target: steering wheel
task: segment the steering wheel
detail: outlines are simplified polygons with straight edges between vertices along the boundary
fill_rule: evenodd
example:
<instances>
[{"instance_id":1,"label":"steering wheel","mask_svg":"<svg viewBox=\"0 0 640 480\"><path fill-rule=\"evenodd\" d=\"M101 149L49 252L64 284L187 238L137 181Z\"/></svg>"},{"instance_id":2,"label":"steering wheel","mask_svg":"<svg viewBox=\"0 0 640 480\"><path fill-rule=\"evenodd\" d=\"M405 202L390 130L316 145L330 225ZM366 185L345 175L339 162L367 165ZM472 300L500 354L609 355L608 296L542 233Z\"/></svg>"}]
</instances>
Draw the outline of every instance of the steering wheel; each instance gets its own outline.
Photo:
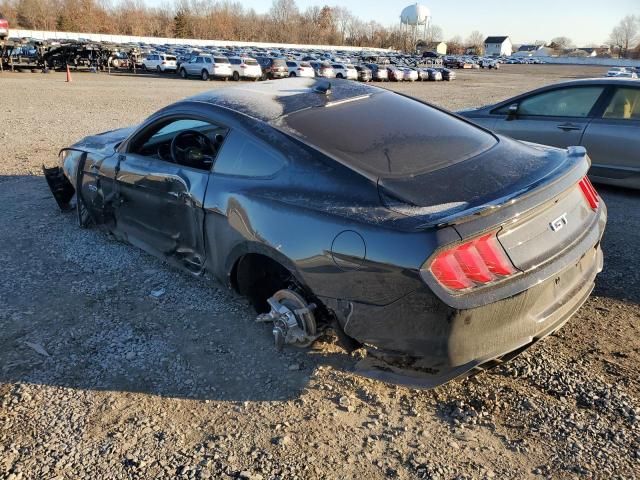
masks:
<instances>
[{"instance_id":1,"label":"steering wheel","mask_svg":"<svg viewBox=\"0 0 640 480\"><path fill-rule=\"evenodd\" d=\"M181 132L175 135L171 142L170 148L173 161L178 164L198 168L208 168L212 165L216 152L216 147L209 137L199 131L189 129Z\"/></svg>"}]
</instances>

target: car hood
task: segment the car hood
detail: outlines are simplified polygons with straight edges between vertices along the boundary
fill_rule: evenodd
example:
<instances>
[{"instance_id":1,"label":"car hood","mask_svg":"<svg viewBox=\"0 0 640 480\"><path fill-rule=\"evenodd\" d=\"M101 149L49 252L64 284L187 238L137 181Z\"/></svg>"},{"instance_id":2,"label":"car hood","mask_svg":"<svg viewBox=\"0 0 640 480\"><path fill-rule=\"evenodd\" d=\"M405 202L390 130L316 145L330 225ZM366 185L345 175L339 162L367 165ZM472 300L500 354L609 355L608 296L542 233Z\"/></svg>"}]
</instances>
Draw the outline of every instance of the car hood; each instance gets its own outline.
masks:
<instances>
[{"instance_id":1,"label":"car hood","mask_svg":"<svg viewBox=\"0 0 640 480\"><path fill-rule=\"evenodd\" d=\"M423 215L428 218L427 223L439 224L448 218L466 215L513 202L516 198L560 178L577 163L585 160L586 152L582 147L571 147L565 150L522 142L499 136L499 142L492 148L470 159L421 175L392 178L379 178L378 183L379 192L384 205L391 209L409 215Z\"/></svg>"},{"instance_id":2,"label":"car hood","mask_svg":"<svg viewBox=\"0 0 640 480\"><path fill-rule=\"evenodd\" d=\"M94 135L88 136L71 146L70 148L104 155L108 155L112 154L119 144L123 141L135 130L135 126L122 128L101 133Z\"/></svg>"}]
</instances>

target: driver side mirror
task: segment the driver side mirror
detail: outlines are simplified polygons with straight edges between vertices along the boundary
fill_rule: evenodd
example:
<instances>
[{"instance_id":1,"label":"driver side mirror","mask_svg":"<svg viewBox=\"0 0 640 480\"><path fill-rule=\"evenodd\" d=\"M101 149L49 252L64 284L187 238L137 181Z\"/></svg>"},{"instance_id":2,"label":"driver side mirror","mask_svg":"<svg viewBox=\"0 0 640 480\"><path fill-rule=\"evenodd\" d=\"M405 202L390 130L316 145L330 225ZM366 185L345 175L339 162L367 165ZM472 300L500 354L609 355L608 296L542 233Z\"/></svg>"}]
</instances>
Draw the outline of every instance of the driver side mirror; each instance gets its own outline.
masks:
<instances>
[{"instance_id":1,"label":"driver side mirror","mask_svg":"<svg viewBox=\"0 0 640 480\"><path fill-rule=\"evenodd\" d=\"M516 119L518 115L519 105L519 104L515 103L517 104L512 104L508 106L507 120L511 121Z\"/></svg>"}]
</instances>

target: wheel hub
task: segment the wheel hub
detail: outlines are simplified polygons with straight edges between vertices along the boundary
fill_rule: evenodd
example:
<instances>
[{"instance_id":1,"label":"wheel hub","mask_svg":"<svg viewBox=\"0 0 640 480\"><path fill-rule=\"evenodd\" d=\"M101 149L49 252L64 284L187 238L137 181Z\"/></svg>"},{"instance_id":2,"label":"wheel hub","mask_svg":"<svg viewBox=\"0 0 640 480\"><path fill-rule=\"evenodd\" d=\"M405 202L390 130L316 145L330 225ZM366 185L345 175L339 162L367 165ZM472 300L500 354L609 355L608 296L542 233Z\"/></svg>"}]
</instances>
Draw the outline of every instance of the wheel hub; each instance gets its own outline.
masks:
<instances>
[{"instance_id":1,"label":"wheel hub","mask_svg":"<svg viewBox=\"0 0 640 480\"><path fill-rule=\"evenodd\" d=\"M285 344L300 347L307 347L318 338L316 322L313 312L316 308L315 303L307 304L301 295L291 290L285 289L277 292L271 297L267 301L271 308L270 312L257 316L256 321L262 323L273 322L273 327L272 331L276 348L280 351Z\"/></svg>"}]
</instances>

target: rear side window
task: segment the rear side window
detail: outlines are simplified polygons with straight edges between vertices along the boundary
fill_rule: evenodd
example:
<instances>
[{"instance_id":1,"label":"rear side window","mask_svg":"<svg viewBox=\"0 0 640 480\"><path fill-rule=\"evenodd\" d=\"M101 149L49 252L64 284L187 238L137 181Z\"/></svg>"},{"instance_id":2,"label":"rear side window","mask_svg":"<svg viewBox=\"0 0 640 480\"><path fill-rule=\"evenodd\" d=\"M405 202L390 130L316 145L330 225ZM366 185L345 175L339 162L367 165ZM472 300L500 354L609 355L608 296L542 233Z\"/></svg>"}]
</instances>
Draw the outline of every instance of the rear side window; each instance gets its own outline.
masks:
<instances>
[{"instance_id":1,"label":"rear side window","mask_svg":"<svg viewBox=\"0 0 640 480\"><path fill-rule=\"evenodd\" d=\"M286 160L276 152L241 132L237 131L233 131L226 140L222 150L219 155L214 167L214 172L218 174L257 178L272 176L286 165Z\"/></svg>"},{"instance_id":2,"label":"rear side window","mask_svg":"<svg viewBox=\"0 0 640 480\"><path fill-rule=\"evenodd\" d=\"M570 117L587 117L604 90L603 86L595 86L591 87L579 87L558 89L532 96L521 101L518 110L518 115L545 116Z\"/></svg>"},{"instance_id":3,"label":"rear side window","mask_svg":"<svg viewBox=\"0 0 640 480\"><path fill-rule=\"evenodd\" d=\"M492 135L451 115L414 100L393 93L385 92L328 106L303 110L284 117L289 133L328 153L343 163L383 178L426 173L458 163L481 153L494 146L498 140Z\"/></svg>"},{"instance_id":4,"label":"rear side window","mask_svg":"<svg viewBox=\"0 0 640 480\"><path fill-rule=\"evenodd\" d=\"M640 120L640 88L618 88L611 101L604 113L603 118L612 119L635 120Z\"/></svg>"}]
</instances>

